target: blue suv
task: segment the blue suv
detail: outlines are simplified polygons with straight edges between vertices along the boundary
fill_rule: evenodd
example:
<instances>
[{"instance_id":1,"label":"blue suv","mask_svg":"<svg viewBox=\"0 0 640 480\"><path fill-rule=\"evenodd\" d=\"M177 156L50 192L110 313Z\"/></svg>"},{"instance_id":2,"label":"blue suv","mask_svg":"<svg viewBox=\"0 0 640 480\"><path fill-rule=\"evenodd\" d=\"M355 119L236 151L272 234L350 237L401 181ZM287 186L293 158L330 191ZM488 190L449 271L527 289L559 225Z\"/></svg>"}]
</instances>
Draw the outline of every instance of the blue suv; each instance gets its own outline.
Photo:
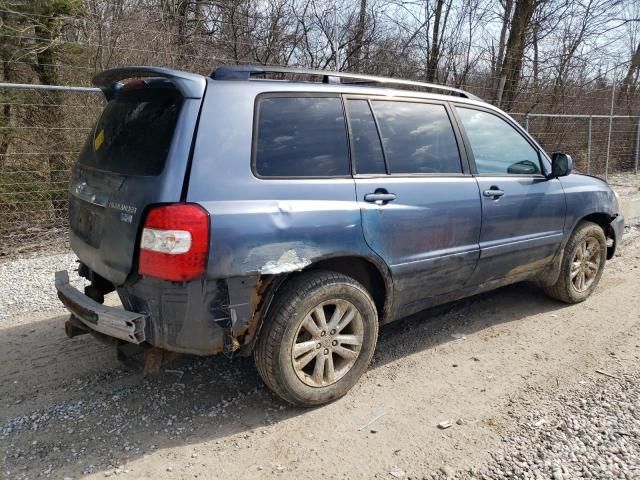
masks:
<instances>
[{"instance_id":1,"label":"blue suv","mask_svg":"<svg viewBox=\"0 0 640 480\"><path fill-rule=\"evenodd\" d=\"M438 85L344 73L250 66L229 66L217 68L210 77L152 67L128 67L103 72L93 79L108 100L74 167L69 189L70 243L80 262L79 274L90 282L83 293L71 286L66 271L56 273L58 296L72 314L65 327L70 337L88 332L117 346L121 354L137 344L151 359L165 351L199 355L228 354L253 355L262 379L276 394L294 405L313 406L344 396L364 372L373 354L380 325L440 304L517 282L533 281L554 298L571 304L585 300L595 288L623 233L623 220L615 194L603 180L573 172L571 158L562 152L550 156L507 114L464 91ZM103 305L104 295L116 290L124 309Z\"/></svg>"}]
</instances>

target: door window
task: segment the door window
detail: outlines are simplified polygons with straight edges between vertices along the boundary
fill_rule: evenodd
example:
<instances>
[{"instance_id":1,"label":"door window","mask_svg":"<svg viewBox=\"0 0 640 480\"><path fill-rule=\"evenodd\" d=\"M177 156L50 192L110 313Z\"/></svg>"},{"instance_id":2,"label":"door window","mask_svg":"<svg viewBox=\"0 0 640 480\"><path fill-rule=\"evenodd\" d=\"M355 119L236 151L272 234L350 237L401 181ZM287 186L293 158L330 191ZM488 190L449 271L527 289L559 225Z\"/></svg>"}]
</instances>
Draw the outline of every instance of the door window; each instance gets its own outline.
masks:
<instances>
[{"instance_id":1,"label":"door window","mask_svg":"<svg viewBox=\"0 0 640 480\"><path fill-rule=\"evenodd\" d=\"M456 107L457 111L465 130L471 146L478 174L487 174L502 175L506 174L533 175L541 173L538 152L524 137L505 121L497 116L487 112L468 108Z\"/></svg>"},{"instance_id":2,"label":"door window","mask_svg":"<svg viewBox=\"0 0 640 480\"><path fill-rule=\"evenodd\" d=\"M391 174L414 173L462 173L460 157L453 129L444 105L399 101L377 101L372 102L374 113L380 127L385 156Z\"/></svg>"},{"instance_id":3,"label":"door window","mask_svg":"<svg viewBox=\"0 0 640 480\"><path fill-rule=\"evenodd\" d=\"M341 99L333 97L269 97L261 99L259 105L255 159L255 169L257 174L264 177L312 177L345 176L350 175L350 170L346 129Z\"/></svg>"}]
</instances>

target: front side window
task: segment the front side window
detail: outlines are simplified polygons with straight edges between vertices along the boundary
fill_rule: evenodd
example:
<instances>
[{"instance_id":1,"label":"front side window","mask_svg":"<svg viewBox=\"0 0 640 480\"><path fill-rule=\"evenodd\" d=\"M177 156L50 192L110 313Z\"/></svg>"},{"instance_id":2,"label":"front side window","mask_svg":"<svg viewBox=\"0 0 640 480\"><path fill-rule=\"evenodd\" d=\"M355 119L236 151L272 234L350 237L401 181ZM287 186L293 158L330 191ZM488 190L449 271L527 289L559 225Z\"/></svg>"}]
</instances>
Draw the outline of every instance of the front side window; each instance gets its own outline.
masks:
<instances>
[{"instance_id":1,"label":"front side window","mask_svg":"<svg viewBox=\"0 0 640 480\"><path fill-rule=\"evenodd\" d=\"M312 177L345 176L350 175L347 136L341 99L332 97L270 97L259 100L256 150L255 155L255 168L258 175L264 177Z\"/></svg>"},{"instance_id":2,"label":"front side window","mask_svg":"<svg viewBox=\"0 0 640 480\"><path fill-rule=\"evenodd\" d=\"M470 143L478 173L499 175L510 174L530 175L541 173L538 153L524 137L505 121L497 116L487 112L461 107L456 107L457 111Z\"/></svg>"},{"instance_id":3,"label":"front side window","mask_svg":"<svg viewBox=\"0 0 640 480\"><path fill-rule=\"evenodd\" d=\"M396 101L376 101L372 102L374 113L380 127L384 150L390 174L415 173L462 173L459 153L452 125L444 105Z\"/></svg>"}]
</instances>

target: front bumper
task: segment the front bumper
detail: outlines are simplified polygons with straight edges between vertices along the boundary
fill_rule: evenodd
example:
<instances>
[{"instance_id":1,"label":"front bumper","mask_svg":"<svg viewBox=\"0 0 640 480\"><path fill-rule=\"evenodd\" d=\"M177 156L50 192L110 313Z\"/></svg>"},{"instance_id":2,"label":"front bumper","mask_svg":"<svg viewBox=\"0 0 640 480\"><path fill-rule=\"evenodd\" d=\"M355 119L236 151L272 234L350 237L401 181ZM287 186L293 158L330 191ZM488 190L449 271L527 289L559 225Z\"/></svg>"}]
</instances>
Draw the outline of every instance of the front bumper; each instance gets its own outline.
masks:
<instances>
[{"instance_id":1,"label":"front bumper","mask_svg":"<svg viewBox=\"0 0 640 480\"><path fill-rule=\"evenodd\" d=\"M614 242L613 246L609 249L608 253L607 258L612 258L615 253L617 246L621 244L622 238L624 231L624 217L621 212L611 221L610 225L613 231L614 235Z\"/></svg>"},{"instance_id":2,"label":"front bumper","mask_svg":"<svg viewBox=\"0 0 640 480\"><path fill-rule=\"evenodd\" d=\"M619 243L622 238L624 230L624 217L621 212L612 220L611 225L614 231L615 235L616 242Z\"/></svg>"},{"instance_id":3,"label":"front bumper","mask_svg":"<svg viewBox=\"0 0 640 480\"><path fill-rule=\"evenodd\" d=\"M145 318L142 314L100 304L70 285L68 271L57 271L55 275L55 285L58 297L75 318L79 320L89 329L102 334L136 344L140 344L145 341Z\"/></svg>"}]
</instances>

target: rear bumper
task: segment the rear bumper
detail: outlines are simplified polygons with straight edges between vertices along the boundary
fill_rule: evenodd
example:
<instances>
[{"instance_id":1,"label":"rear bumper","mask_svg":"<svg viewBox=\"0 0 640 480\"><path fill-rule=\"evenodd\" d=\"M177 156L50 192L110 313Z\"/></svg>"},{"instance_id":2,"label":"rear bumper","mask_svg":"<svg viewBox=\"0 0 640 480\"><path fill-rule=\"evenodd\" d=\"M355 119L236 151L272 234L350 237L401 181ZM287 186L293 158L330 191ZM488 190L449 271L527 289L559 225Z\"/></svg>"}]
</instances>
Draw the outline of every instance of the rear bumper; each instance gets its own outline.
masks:
<instances>
[{"instance_id":1,"label":"rear bumper","mask_svg":"<svg viewBox=\"0 0 640 480\"><path fill-rule=\"evenodd\" d=\"M223 280L200 280L180 283L163 281L149 277L139 278L116 289L125 309L102 305L85 295L69 284L68 272L56 272L56 288L60 299L73 316L91 331L136 344L143 343L174 352L206 356L224 352L229 353L236 351L241 346L251 341L257 330L257 326L252 315L254 305L257 276Z\"/></svg>"},{"instance_id":2,"label":"rear bumper","mask_svg":"<svg viewBox=\"0 0 640 480\"><path fill-rule=\"evenodd\" d=\"M71 313L75 317L91 330L112 337L136 344L140 344L145 341L145 316L142 314L100 304L70 285L68 271L58 271L55 275L55 285L59 299Z\"/></svg>"}]
</instances>

